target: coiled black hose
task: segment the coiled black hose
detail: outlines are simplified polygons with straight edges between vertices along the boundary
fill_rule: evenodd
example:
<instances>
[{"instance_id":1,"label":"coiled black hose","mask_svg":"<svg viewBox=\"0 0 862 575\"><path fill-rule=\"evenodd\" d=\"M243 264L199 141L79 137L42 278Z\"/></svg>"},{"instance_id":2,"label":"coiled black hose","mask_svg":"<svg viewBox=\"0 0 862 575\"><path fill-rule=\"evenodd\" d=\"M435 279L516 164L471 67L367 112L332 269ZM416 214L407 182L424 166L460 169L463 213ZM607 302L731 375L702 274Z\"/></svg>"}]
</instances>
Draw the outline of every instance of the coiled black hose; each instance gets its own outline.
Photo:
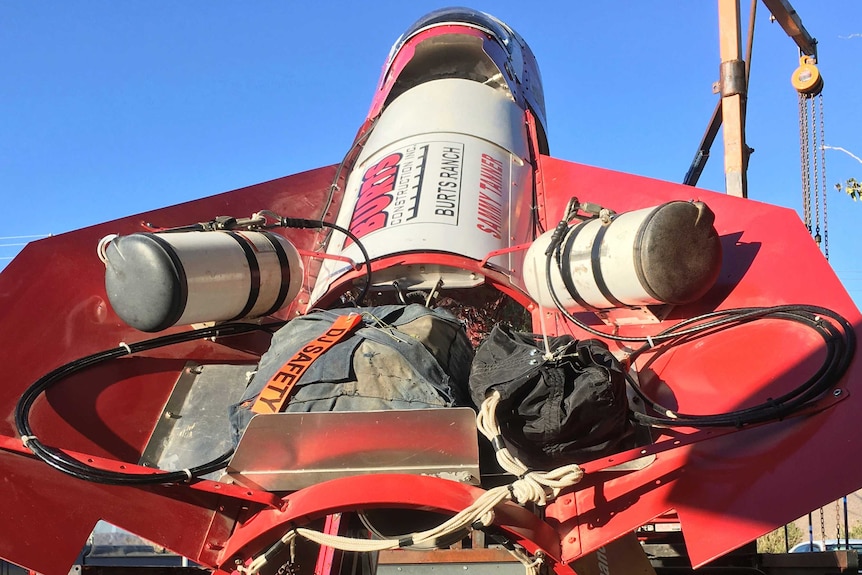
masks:
<instances>
[{"instance_id":1,"label":"coiled black hose","mask_svg":"<svg viewBox=\"0 0 862 575\"><path fill-rule=\"evenodd\" d=\"M565 309L555 289L551 276L552 265L555 259L559 262L559 250L564 233L554 235L546 251L545 279L552 299L561 314L583 331L607 340L629 343L642 343L628 358L632 362L643 353L659 344L677 345L696 337L702 337L721 330L732 328L757 320L774 319L793 322L813 330L824 340L826 357L815 373L802 384L789 392L758 405L725 413L706 415L676 413L647 397L628 373L627 380L633 389L657 415L632 413L632 418L642 424L664 427L737 427L778 420L808 407L826 391L836 385L849 367L856 350L856 335L852 325L841 315L826 308L810 305L787 305L730 309L711 312L682 321L654 335L648 336L622 336L601 331L587 325Z\"/></svg>"},{"instance_id":2,"label":"coiled black hose","mask_svg":"<svg viewBox=\"0 0 862 575\"><path fill-rule=\"evenodd\" d=\"M147 485L182 482L223 468L232 455L232 451L226 453L212 461L181 471L156 472L147 474L116 472L95 467L82 462L57 449L46 446L39 441L31 427L29 419L31 408L38 397L54 384L75 373L100 363L126 355L205 338L234 336L257 331L271 332L275 328L281 327L286 322L276 322L265 325L234 323L163 336L102 351L68 363L46 374L31 385L24 393L16 405L15 420L17 430L27 448L38 458L57 470L83 480L110 485Z\"/></svg>"}]
</instances>

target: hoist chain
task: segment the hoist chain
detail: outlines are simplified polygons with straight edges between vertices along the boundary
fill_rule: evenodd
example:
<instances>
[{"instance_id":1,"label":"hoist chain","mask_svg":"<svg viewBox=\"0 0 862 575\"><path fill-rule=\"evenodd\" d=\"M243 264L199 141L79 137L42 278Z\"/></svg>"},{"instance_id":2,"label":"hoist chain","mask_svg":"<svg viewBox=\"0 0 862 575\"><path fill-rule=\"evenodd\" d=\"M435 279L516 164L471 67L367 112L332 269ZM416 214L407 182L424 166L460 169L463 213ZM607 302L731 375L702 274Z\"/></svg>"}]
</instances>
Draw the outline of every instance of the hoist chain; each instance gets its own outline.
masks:
<instances>
[{"instance_id":1,"label":"hoist chain","mask_svg":"<svg viewBox=\"0 0 862 575\"><path fill-rule=\"evenodd\" d=\"M815 214L814 221L814 228L815 232L814 239L819 249L821 244L820 209L820 185L819 181L820 165L818 152L819 144L818 124L815 107L815 101L813 97L809 97L810 107L812 151L813 153L813 179L814 201Z\"/></svg>"},{"instance_id":2,"label":"hoist chain","mask_svg":"<svg viewBox=\"0 0 862 575\"><path fill-rule=\"evenodd\" d=\"M799 109L800 145L800 156L802 184L803 218L806 227L828 260L829 255L828 246L827 191L825 147L825 129L822 93L814 95L800 93L798 97Z\"/></svg>"},{"instance_id":3,"label":"hoist chain","mask_svg":"<svg viewBox=\"0 0 862 575\"><path fill-rule=\"evenodd\" d=\"M841 534L841 524L840 509L838 500L835 501L836 523L836 538L840 544Z\"/></svg>"},{"instance_id":4,"label":"hoist chain","mask_svg":"<svg viewBox=\"0 0 862 575\"><path fill-rule=\"evenodd\" d=\"M798 93L799 119L800 161L802 184L802 196L804 223L810 234L812 230L811 222L810 199L810 167L809 156L809 137L807 103L806 97L803 93Z\"/></svg>"},{"instance_id":5,"label":"hoist chain","mask_svg":"<svg viewBox=\"0 0 862 575\"><path fill-rule=\"evenodd\" d=\"M279 568L276 573L278 575L299 575L299 566L295 563L291 561L288 561Z\"/></svg>"},{"instance_id":6,"label":"hoist chain","mask_svg":"<svg viewBox=\"0 0 862 575\"><path fill-rule=\"evenodd\" d=\"M827 195L826 162L825 129L824 116L823 97L822 92L818 95L819 115L820 139L821 170L822 170L821 178L822 192L823 226L823 237L824 253L827 260L829 259L828 231L827 220Z\"/></svg>"},{"instance_id":7,"label":"hoist chain","mask_svg":"<svg viewBox=\"0 0 862 575\"><path fill-rule=\"evenodd\" d=\"M803 56L800 60L800 66L795 74L805 71L811 79L820 79L819 83L807 84L798 82L804 75L794 76L794 86L798 92L798 105L800 140L800 164L802 183L803 217L805 225L818 247L828 260L829 255L828 244L827 186L826 173L826 150L824 111L822 91L822 79L814 66L814 59Z\"/></svg>"},{"instance_id":8,"label":"hoist chain","mask_svg":"<svg viewBox=\"0 0 862 575\"><path fill-rule=\"evenodd\" d=\"M822 506L819 511L820 511L820 520L821 536L821 540L825 546L826 538L825 520L824 513L824 509Z\"/></svg>"}]
</instances>

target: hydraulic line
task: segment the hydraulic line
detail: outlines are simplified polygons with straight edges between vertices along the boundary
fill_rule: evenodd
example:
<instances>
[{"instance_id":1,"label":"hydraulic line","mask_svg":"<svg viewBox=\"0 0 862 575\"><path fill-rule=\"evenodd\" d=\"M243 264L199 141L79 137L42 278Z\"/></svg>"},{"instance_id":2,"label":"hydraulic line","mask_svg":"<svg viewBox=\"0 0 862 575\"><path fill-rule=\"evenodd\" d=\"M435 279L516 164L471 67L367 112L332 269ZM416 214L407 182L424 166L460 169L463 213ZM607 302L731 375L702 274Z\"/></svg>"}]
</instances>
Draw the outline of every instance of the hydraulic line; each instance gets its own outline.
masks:
<instances>
[{"instance_id":1,"label":"hydraulic line","mask_svg":"<svg viewBox=\"0 0 862 575\"><path fill-rule=\"evenodd\" d=\"M148 474L136 474L111 471L88 465L70 456L58 449L47 446L41 443L30 425L30 411L37 398L54 384L86 368L126 355L205 338L224 337L258 331L271 332L287 322L274 322L265 325L234 323L163 336L132 344L126 344L81 358L60 367L41 377L24 392L16 407L15 418L17 430L24 444L35 456L54 468L80 479L99 483L121 485L143 485L182 482L204 475L224 467L232 455L232 451L224 454L212 461L188 469ZM246 224L262 230L280 227L307 229L330 228L346 235L357 245L364 258L366 280L354 303L361 306L371 286L371 267L369 255L357 236L349 230L335 224L324 221L299 218L286 218L265 209L251 217ZM195 224L181 229L209 229L219 225L228 228L236 225L237 221L230 217L204 224ZM264 225L258 225L264 214L274 218L278 222ZM177 228L168 231L182 231Z\"/></svg>"},{"instance_id":2,"label":"hydraulic line","mask_svg":"<svg viewBox=\"0 0 862 575\"><path fill-rule=\"evenodd\" d=\"M833 310L811 305L789 305L719 310L684 320L654 335L646 336L622 336L598 330L587 325L565 309L551 281L551 268L555 260L559 262L560 247L565 233L555 234L546 252L545 276L551 297L560 313L583 331L606 340L643 344L628 356L631 363L644 352L661 344L672 346L696 337L703 337L721 330L739 327L748 322L765 319L790 321L815 331L824 341L826 357L815 373L794 390L757 406L725 413L706 415L676 413L649 399L629 376L629 384L653 410L662 415L655 416L636 413L632 416L639 422L652 426L719 427L737 427L781 419L808 406L839 381L846 371L855 353L856 343L855 331L847 320ZM564 219L556 229L561 230L568 222Z\"/></svg>"},{"instance_id":3,"label":"hydraulic line","mask_svg":"<svg viewBox=\"0 0 862 575\"><path fill-rule=\"evenodd\" d=\"M349 230L338 225L325 221L300 218L291 218L283 217L269 210L263 210L257 214L268 215L277 220L277 223L262 226L262 229L271 229L275 227L281 227L303 229L318 229L326 227L337 231L349 237L356 245L362 254L366 273L365 282L359 294L355 300L356 306L361 306L370 288L372 271L369 254L359 238Z\"/></svg>"},{"instance_id":4,"label":"hydraulic line","mask_svg":"<svg viewBox=\"0 0 862 575\"><path fill-rule=\"evenodd\" d=\"M30 411L37 398L54 384L89 367L127 355L200 339L233 336L258 331L270 333L275 328L283 326L285 322L275 322L265 325L234 323L168 335L136 343L126 344L81 358L55 369L34 382L24 393L16 405L15 416L16 428L25 446L38 458L57 470L83 480L112 485L146 485L183 482L223 468L232 455L232 451L226 453L212 461L184 470L136 474L110 471L86 464L55 448L41 444L30 424Z\"/></svg>"}]
</instances>

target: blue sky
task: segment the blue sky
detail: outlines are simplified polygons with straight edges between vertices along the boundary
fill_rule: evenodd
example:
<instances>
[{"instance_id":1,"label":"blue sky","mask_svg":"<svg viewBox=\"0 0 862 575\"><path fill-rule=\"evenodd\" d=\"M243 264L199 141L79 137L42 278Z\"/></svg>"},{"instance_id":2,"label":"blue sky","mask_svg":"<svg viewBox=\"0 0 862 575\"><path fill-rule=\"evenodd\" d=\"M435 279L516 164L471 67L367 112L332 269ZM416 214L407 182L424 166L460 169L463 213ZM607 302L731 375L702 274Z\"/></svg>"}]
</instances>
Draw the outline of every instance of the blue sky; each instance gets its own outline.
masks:
<instances>
[{"instance_id":1,"label":"blue sky","mask_svg":"<svg viewBox=\"0 0 862 575\"><path fill-rule=\"evenodd\" d=\"M48 3L4 1L0 6L0 119L0 191L7 218L0 230L0 238L63 232L107 220L248 185L340 161L365 115L387 51L402 31L422 14L445 5L438 2L239 2L191 0L182 3L74 1ZM711 88L719 73L717 2L656 0L648 2L530 2L473 2L470 6L492 13L520 32L536 53L545 83L551 155L569 160L677 182L684 177L717 100ZM749 105L748 144L756 149L749 168L750 198L801 210L797 100L788 78L799 62L796 46L758 5ZM819 41L820 68L827 84L824 91L826 143L862 155L862 93L857 86L862 72L862 3L855 0L791 0L807 28ZM840 151L827 151L830 260L858 305L862 300L862 264L857 250L862 204L834 191L833 184L851 177L862 179L862 164ZM724 190L720 139L699 185L712 190ZM2 239L0 258L13 256L22 240ZM749 2L742 2L743 19L747 20Z\"/></svg>"}]
</instances>

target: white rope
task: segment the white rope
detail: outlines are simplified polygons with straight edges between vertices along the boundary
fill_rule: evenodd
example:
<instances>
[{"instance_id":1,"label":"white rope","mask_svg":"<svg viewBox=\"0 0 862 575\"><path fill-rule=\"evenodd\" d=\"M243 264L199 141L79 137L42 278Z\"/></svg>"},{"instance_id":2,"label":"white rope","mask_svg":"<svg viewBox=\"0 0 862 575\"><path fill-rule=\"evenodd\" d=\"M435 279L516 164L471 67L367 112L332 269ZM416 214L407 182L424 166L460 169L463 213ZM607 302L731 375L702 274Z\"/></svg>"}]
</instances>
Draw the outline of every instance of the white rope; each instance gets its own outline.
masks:
<instances>
[{"instance_id":1,"label":"white rope","mask_svg":"<svg viewBox=\"0 0 862 575\"><path fill-rule=\"evenodd\" d=\"M493 488L483 493L469 506L439 526L398 539L367 540L340 536L303 528L293 528L273 546L292 544L296 537L300 536L319 545L352 552L372 552L414 546L419 547L438 546L438 541L450 534L472 529L475 525L490 526L494 520L494 508L505 501L513 500L522 505L531 502L544 506L564 489L578 483L585 474L577 464L566 465L550 471L532 471L505 447L496 417L496 410L501 398L499 392L494 391L484 400L477 417L477 427L495 446L498 462L506 470L519 478L511 484ZM532 558L524 552L509 550L524 565L527 575L537 575L543 560L540 556ZM247 567L239 566L238 571L244 575L256 575L267 562L267 551L255 558Z\"/></svg>"},{"instance_id":2,"label":"white rope","mask_svg":"<svg viewBox=\"0 0 862 575\"><path fill-rule=\"evenodd\" d=\"M580 481L585 473L577 464L566 465L550 471L530 471L528 467L511 453L503 442L501 430L496 418L496 410L501 398L499 392L494 391L482 402L477 419L477 429L491 441L495 448L497 459L503 469L520 478L508 487L518 503L522 505L530 501L543 506L558 495L561 490L574 485Z\"/></svg>"},{"instance_id":3,"label":"white rope","mask_svg":"<svg viewBox=\"0 0 862 575\"><path fill-rule=\"evenodd\" d=\"M537 554L533 559L525 552L517 548L505 548L508 552L524 565L526 571L526 575L539 575L541 567L544 561L544 556Z\"/></svg>"},{"instance_id":4,"label":"white rope","mask_svg":"<svg viewBox=\"0 0 862 575\"><path fill-rule=\"evenodd\" d=\"M103 264L107 265L107 256L106 252L108 244L119 236L116 234L110 234L100 239L97 245L97 255L100 260Z\"/></svg>"},{"instance_id":5,"label":"white rope","mask_svg":"<svg viewBox=\"0 0 862 575\"><path fill-rule=\"evenodd\" d=\"M541 305L537 303L538 307L538 311L540 328L542 334L545 353L543 357L547 360L551 360L553 357L552 351L550 349L545 322L545 317L544 310ZM539 276L538 266L534 266L534 272L536 285L542 285Z\"/></svg>"},{"instance_id":6,"label":"white rope","mask_svg":"<svg viewBox=\"0 0 862 575\"><path fill-rule=\"evenodd\" d=\"M256 575L268 562L267 556L268 552L264 552L257 557L247 567L240 565L237 566L237 571L242 574L247 575ZM272 547L279 545L292 545L297 535L297 530L292 529L283 536Z\"/></svg>"},{"instance_id":7,"label":"white rope","mask_svg":"<svg viewBox=\"0 0 862 575\"><path fill-rule=\"evenodd\" d=\"M472 504L439 526L401 539L390 539L376 540L358 539L329 534L304 528L295 528L284 535L277 544L289 544L298 535L315 543L344 551L363 552L370 552L394 549L404 546L436 546L438 540L448 534L468 529L478 523L484 526L492 525L494 519L493 508L510 497L510 490L505 486L501 486L485 492ZM267 562L266 552L254 559L248 567L238 567L239 571L245 575L256 575Z\"/></svg>"}]
</instances>

